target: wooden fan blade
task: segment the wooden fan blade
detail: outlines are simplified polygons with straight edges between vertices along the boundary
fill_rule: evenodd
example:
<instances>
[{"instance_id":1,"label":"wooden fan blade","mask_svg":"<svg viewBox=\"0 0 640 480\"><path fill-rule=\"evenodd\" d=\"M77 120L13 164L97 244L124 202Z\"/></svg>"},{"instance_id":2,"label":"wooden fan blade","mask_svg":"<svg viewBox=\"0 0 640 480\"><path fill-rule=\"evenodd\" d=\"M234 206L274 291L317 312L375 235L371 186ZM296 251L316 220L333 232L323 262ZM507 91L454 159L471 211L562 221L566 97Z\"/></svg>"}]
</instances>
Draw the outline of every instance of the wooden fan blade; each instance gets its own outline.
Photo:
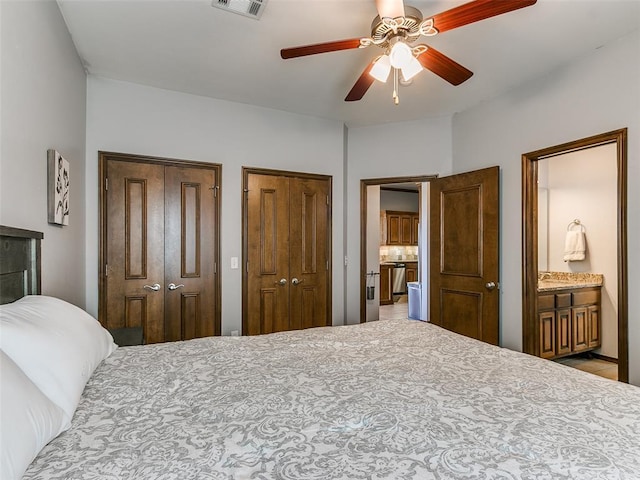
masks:
<instances>
[{"instance_id":1,"label":"wooden fan blade","mask_svg":"<svg viewBox=\"0 0 640 480\"><path fill-rule=\"evenodd\" d=\"M330 52L342 50L354 49L361 46L360 38L353 39L349 39L316 44L282 49L281 52L281 58L285 59Z\"/></svg>"},{"instance_id":2,"label":"wooden fan blade","mask_svg":"<svg viewBox=\"0 0 640 480\"><path fill-rule=\"evenodd\" d=\"M375 62L375 58L365 69L354 85L351 90L346 97L344 101L357 101L363 98L364 95L373 83L376 80L369 73Z\"/></svg>"},{"instance_id":3,"label":"wooden fan blade","mask_svg":"<svg viewBox=\"0 0 640 480\"><path fill-rule=\"evenodd\" d=\"M432 17L434 26L440 33L449 30L485 19L529 6L535 4L537 0L475 0L438 14Z\"/></svg>"},{"instance_id":4,"label":"wooden fan blade","mask_svg":"<svg viewBox=\"0 0 640 480\"><path fill-rule=\"evenodd\" d=\"M387 17L391 18L404 17L405 15L404 4L403 0L376 0L376 6L380 19Z\"/></svg>"},{"instance_id":5,"label":"wooden fan blade","mask_svg":"<svg viewBox=\"0 0 640 480\"><path fill-rule=\"evenodd\" d=\"M436 74L453 85L458 85L469 79L474 74L470 70L459 64L440 52L428 46L427 51L418 56L417 59L424 68L429 70Z\"/></svg>"}]
</instances>

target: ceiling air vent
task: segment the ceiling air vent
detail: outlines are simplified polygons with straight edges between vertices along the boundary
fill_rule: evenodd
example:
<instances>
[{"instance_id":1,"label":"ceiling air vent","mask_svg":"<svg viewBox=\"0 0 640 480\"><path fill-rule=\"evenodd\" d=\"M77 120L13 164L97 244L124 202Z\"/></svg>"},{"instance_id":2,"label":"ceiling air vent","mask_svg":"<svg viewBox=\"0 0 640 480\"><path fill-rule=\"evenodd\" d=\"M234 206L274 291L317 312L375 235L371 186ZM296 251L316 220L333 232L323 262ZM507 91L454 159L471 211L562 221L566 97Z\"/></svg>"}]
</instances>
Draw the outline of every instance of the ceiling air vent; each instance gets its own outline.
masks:
<instances>
[{"instance_id":1,"label":"ceiling air vent","mask_svg":"<svg viewBox=\"0 0 640 480\"><path fill-rule=\"evenodd\" d=\"M260 19L266 4L268 0L212 0L212 6L255 19Z\"/></svg>"}]
</instances>

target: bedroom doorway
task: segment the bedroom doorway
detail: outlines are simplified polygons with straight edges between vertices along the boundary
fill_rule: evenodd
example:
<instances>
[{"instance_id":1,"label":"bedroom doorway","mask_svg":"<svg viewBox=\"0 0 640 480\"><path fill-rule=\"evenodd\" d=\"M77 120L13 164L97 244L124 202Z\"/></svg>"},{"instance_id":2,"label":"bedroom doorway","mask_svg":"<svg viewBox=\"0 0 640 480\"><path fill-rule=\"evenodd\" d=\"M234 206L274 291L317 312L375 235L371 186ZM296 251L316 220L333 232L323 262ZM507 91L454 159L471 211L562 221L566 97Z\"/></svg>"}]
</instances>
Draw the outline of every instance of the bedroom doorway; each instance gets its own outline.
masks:
<instances>
[{"instance_id":1,"label":"bedroom doorway","mask_svg":"<svg viewBox=\"0 0 640 480\"><path fill-rule=\"evenodd\" d=\"M220 284L217 266L219 262L219 194L220 165L99 151L99 169L101 178L100 205L99 321L129 344L167 342L220 334Z\"/></svg>"},{"instance_id":2,"label":"bedroom doorway","mask_svg":"<svg viewBox=\"0 0 640 480\"><path fill-rule=\"evenodd\" d=\"M361 264L361 274L365 280L360 301L361 323L381 319L408 318L408 282L419 282L426 285L425 268L428 262L428 252L425 232L428 221L428 181L436 177L434 174L414 177L392 177L361 180ZM421 311L419 316L422 318L429 315ZM369 293L367 298L367 286Z\"/></svg>"},{"instance_id":3,"label":"bedroom doorway","mask_svg":"<svg viewBox=\"0 0 640 480\"><path fill-rule=\"evenodd\" d=\"M366 288L372 263L371 250L367 245L367 225L374 215L369 211L370 203L367 195L369 186L403 182L428 182L429 188L427 211L420 211L420 218L425 224L420 230L425 239L421 244L427 250L420 280L429 286L421 289L424 295L428 295L429 321L450 330L494 344L499 343L499 167L490 168L443 177L432 176L361 180L361 324L367 320L367 303Z\"/></svg>"},{"instance_id":4,"label":"bedroom doorway","mask_svg":"<svg viewBox=\"0 0 640 480\"><path fill-rule=\"evenodd\" d=\"M243 167L243 269L243 335L252 335L331 325L331 176L269 170Z\"/></svg>"},{"instance_id":5,"label":"bedroom doorway","mask_svg":"<svg viewBox=\"0 0 640 480\"><path fill-rule=\"evenodd\" d=\"M609 243L616 243L616 257L614 271L605 281L617 283L617 295L607 301L617 303L617 341L618 381L628 382L628 315L626 222L627 218L626 195L627 129L622 129L524 154L522 160L523 218L523 352L538 355L541 348L541 334L537 308L537 293L540 258L546 255L544 248L540 249L545 240L539 240L539 219L543 212L538 210L546 198L539 191L539 184L542 161L554 163L572 154L597 150L610 153L602 161L612 169L613 184L612 191L615 212L606 213L614 219L615 240ZM599 225L588 225L593 235ZM589 247L587 238L587 252Z\"/></svg>"}]
</instances>

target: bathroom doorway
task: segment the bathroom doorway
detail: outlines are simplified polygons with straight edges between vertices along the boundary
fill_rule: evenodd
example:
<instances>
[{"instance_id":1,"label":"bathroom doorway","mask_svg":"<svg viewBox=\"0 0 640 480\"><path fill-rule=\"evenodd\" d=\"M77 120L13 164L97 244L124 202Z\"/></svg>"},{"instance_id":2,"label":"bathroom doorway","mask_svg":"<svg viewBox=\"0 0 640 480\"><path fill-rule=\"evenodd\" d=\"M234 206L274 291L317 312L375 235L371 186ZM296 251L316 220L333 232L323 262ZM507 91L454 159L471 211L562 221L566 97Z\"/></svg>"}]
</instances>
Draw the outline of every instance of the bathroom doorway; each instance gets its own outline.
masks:
<instances>
[{"instance_id":1,"label":"bathroom doorway","mask_svg":"<svg viewBox=\"0 0 640 480\"><path fill-rule=\"evenodd\" d=\"M612 226L615 231L613 237L617 247L615 254L615 268L605 278L612 286L613 304L617 303L617 318L610 328L617 326L618 381L628 382L628 336L627 331L628 313L626 271L627 273L626 214L626 128L567 143L522 155L523 192L523 351L538 356L541 350L541 336L537 304L539 271L549 270L551 262L544 257L551 254L539 235L546 224L540 219L545 217L544 205L547 200L543 190L539 190L539 181L545 182L549 166L556 165L579 152L588 153L598 151L607 152L608 157L601 157L603 162L609 162L615 187L611 189L614 199L610 199L615 220ZM582 266L578 265L571 271L588 271L589 265L586 261ZM598 225L589 225L593 233L597 232ZM611 307L605 303L604 308Z\"/></svg>"}]
</instances>

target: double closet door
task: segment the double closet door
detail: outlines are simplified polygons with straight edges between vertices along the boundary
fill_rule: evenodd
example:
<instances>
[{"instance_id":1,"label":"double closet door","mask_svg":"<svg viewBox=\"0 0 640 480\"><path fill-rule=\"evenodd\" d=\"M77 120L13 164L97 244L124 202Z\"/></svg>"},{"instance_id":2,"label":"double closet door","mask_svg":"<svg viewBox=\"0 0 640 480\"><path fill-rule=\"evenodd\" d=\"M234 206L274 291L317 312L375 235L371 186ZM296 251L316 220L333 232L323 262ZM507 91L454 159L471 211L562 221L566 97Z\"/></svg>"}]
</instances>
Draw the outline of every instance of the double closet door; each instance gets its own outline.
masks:
<instances>
[{"instance_id":1,"label":"double closet door","mask_svg":"<svg viewBox=\"0 0 640 480\"><path fill-rule=\"evenodd\" d=\"M100 152L100 167L102 179L101 212L100 321L107 329L142 328L144 343L175 341L220 334L220 305L217 266L219 255L218 211L219 205L218 195L219 165L172 161L155 158Z\"/></svg>"},{"instance_id":2,"label":"double closet door","mask_svg":"<svg viewBox=\"0 0 640 480\"><path fill-rule=\"evenodd\" d=\"M244 169L243 178L245 195L244 210L244 256L245 266L243 274L243 334L248 335L261 334L320 326L331 325L331 178L326 176Z\"/></svg>"}]
</instances>

